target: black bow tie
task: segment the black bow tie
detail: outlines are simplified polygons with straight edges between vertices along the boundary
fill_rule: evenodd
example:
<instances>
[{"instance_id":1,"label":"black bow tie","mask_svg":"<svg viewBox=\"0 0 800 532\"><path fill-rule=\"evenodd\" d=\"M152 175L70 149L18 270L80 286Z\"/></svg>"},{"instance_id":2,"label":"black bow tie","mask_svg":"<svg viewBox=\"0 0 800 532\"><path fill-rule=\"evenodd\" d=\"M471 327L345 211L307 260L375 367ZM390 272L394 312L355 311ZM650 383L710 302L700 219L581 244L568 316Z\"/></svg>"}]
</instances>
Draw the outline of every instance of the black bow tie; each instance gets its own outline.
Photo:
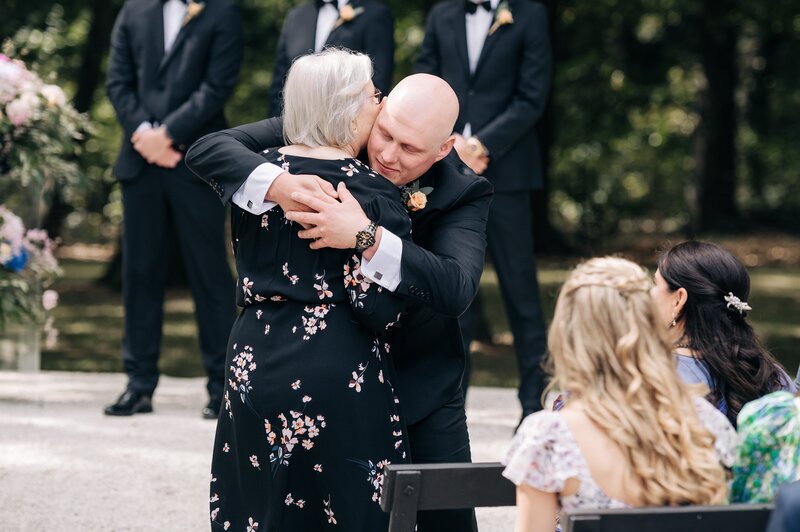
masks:
<instances>
[{"instance_id":1,"label":"black bow tie","mask_svg":"<svg viewBox=\"0 0 800 532\"><path fill-rule=\"evenodd\" d=\"M185 4L189 3L188 2L188 0L178 0L181 2ZM168 3L166 2L170 0L162 0L162 3Z\"/></svg>"},{"instance_id":2,"label":"black bow tie","mask_svg":"<svg viewBox=\"0 0 800 532\"><path fill-rule=\"evenodd\" d=\"M318 10L325 6L326 5L330 5L338 10L338 0L315 0L315 3Z\"/></svg>"},{"instance_id":3,"label":"black bow tie","mask_svg":"<svg viewBox=\"0 0 800 532\"><path fill-rule=\"evenodd\" d=\"M479 7L483 7L487 11L491 12L492 9L490 0L486 0L482 2L474 2L471 0L465 0L465 11L469 14L475 14L478 8Z\"/></svg>"}]
</instances>

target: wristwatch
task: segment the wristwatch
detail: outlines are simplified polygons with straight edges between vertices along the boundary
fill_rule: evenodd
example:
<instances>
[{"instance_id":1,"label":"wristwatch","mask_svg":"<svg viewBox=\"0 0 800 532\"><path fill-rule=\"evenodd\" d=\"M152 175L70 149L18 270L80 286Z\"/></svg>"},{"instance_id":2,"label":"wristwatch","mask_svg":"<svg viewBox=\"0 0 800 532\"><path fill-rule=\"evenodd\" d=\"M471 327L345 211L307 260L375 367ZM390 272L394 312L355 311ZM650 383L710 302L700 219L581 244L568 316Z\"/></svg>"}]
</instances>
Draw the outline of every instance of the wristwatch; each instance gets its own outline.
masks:
<instances>
[{"instance_id":1,"label":"wristwatch","mask_svg":"<svg viewBox=\"0 0 800 532\"><path fill-rule=\"evenodd\" d=\"M370 222L370 224L356 233L356 243L355 248L357 252L362 253L375 244L376 238L377 224L374 222Z\"/></svg>"}]
</instances>

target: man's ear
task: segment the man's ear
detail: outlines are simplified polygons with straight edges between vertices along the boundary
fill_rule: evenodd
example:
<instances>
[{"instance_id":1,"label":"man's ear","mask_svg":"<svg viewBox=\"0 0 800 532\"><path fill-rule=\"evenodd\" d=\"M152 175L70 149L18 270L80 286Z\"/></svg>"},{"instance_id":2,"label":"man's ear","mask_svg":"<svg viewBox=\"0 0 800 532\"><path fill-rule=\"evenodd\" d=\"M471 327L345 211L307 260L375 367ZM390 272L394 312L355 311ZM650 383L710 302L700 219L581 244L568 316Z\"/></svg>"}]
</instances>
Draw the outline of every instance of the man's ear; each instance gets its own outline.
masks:
<instances>
[{"instance_id":1,"label":"man's ear","mask_svg":"<svg viewBox=\"0 0 800 532\"><path fill-rule=\"evenodd\" d=\"M439 161L448 155L453 148L456 140L456 135L451 135L440 147L439 151L436 158L435 162Z\"/></svg>"}]
</instances>

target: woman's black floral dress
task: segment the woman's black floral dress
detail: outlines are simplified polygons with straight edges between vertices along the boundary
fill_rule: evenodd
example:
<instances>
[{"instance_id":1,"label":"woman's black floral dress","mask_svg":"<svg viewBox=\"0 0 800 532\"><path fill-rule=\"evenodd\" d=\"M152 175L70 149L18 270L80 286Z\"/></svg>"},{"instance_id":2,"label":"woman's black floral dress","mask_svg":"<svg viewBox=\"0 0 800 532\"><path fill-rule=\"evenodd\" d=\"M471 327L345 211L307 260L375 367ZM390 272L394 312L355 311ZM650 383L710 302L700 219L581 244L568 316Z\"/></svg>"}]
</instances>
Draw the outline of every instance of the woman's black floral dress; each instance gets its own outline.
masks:
<instances>
[{"instance_id":1,"label":"woman's black floral dress","mask_svg":"<svg viewBox=\"0 0 800 532\"><path fill-rule=\"evenodd\" d=\"M403 303L360 275L360 261L353 251L309 249L309 242L296 236L301 227L286 220L279 206L262 215L253 215L233 205L232 218L233 247L238 271L238 304L244 308L231 330L227 362L227 382L214 445L210 496L212 530L298 532L336 529L349 532L386 530L388 521L378 504L385 464L408 461L407 441L392 384L393 373L383 335L399 318ZM356 159L320 160L281 154L278 150L264 150L265 159L294 173L317 174L335 185L343 180L371 219L402 237L410 234L410 222L396 187Z\"/></svg>"}]
</instances>

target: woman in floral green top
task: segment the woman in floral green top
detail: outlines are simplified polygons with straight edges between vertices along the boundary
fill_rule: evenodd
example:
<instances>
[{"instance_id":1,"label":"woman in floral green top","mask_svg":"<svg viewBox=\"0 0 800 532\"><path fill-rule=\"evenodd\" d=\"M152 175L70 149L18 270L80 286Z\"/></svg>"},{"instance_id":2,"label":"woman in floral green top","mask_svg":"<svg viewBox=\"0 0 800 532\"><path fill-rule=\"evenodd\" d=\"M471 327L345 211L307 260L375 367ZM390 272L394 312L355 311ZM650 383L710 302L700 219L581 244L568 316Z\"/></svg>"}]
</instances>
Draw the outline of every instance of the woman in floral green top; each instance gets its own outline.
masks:
<instances>
[{"instance_id":1,"label":"woman in floral green top","mask_svg":"<svg viewBox=\"0 0 800 532\"><path fill-rule=\"evenodd\" d=\"M733 468L733 480L731 492L732 502L768 503L772 501L782 485L800 479L800 398L786 391L778 391L746 404L738 415L739 444L736 461Z\"/></svg>"}]
</instances>

